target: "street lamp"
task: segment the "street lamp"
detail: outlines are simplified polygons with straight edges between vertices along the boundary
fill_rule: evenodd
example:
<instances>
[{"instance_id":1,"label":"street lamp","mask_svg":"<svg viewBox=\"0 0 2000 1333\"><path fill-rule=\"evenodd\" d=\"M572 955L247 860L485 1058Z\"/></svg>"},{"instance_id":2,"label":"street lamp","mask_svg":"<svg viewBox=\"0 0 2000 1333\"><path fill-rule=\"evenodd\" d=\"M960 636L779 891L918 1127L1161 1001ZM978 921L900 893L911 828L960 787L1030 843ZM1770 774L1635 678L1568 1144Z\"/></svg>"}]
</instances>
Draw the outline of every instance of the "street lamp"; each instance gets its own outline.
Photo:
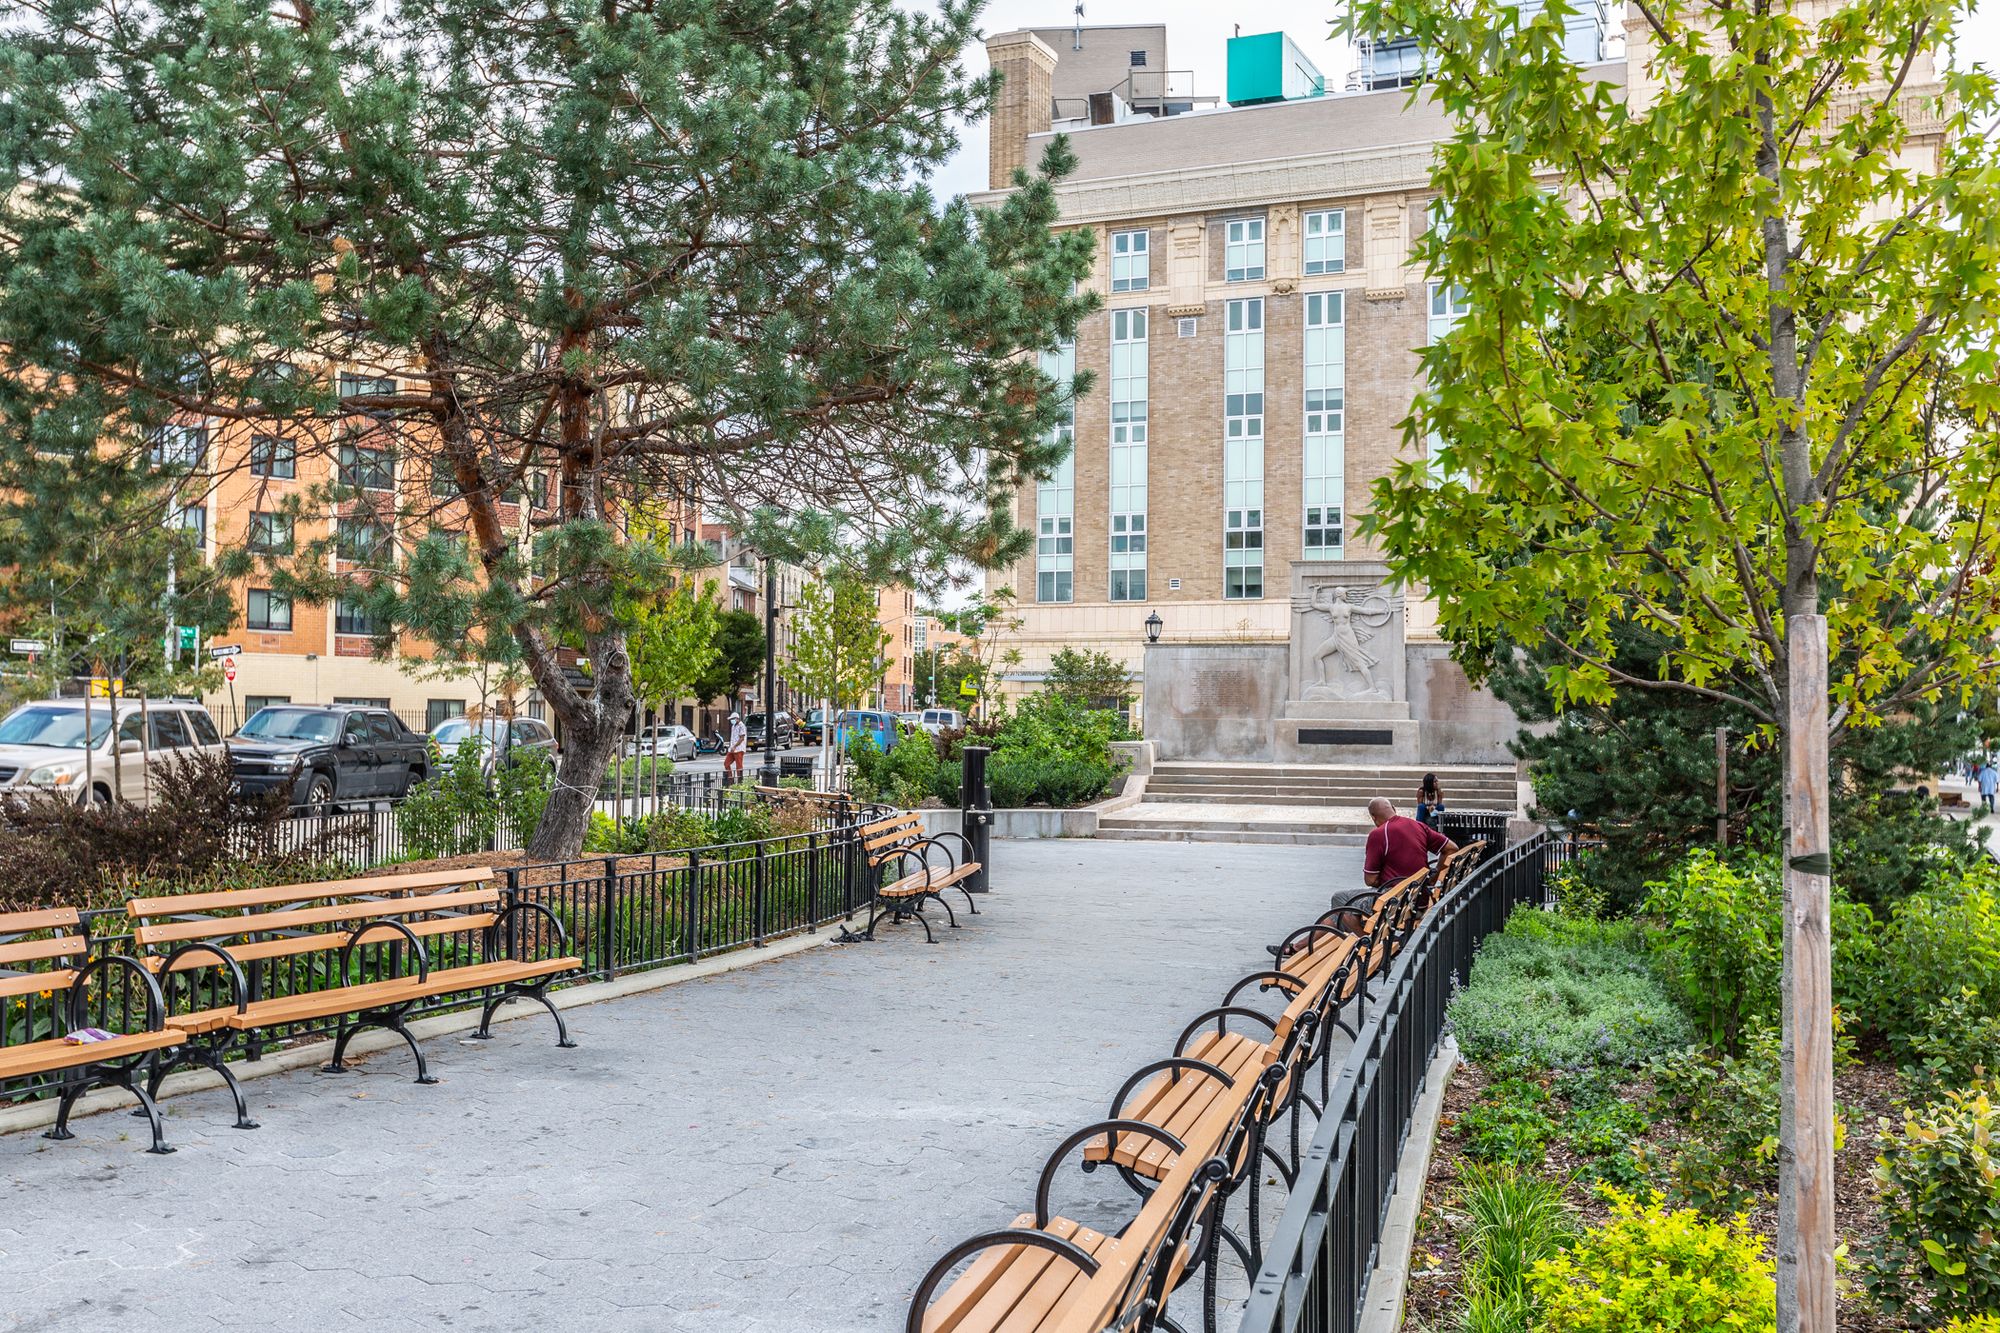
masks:
<instances>
[{"instance_id":1,"label":"street lamp","mask_svg":"<svg viewBox=\"0 0 2000 1333\"><path fill-rule=\"evenodd\" d=\"M1155 609L1149 615L1144 623L1148 643L1156 644L1160 638L1164 623Z\"/></svg>"},{"instance_id":2,"label":"street lamp","mask_svg":"<svg viewBox=\"0 0 2000 1333\"><path fill-rule=\"evenodd\" d=\"M775 788L779 782L779 772L775 752L775 693L775 643L777 606L777 588L775 563L768 553L765 557L765 626L766 642L764 692L765 734L763 764L760 769L759 782L766 787Z\"/></svg>"}]
</instances>

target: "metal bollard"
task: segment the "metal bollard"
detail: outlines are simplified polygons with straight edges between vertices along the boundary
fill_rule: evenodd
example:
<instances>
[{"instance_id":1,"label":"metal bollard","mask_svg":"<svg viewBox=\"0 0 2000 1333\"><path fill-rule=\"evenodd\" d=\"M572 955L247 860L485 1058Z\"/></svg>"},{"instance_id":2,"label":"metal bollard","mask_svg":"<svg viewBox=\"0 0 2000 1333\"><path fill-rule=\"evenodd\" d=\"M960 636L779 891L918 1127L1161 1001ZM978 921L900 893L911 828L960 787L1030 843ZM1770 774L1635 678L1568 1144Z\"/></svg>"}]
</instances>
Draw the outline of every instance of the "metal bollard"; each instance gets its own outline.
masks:
<instances>
[{"instance_id":1,"label":"metal bollard","mask_svg":"<svg viewBox=\"0 0 2000 1333\"><path fill-rule=\"evenodd\" d=\"M962 833L969 846L968 856L981 867L966 883L967 892L982 893L990 891L988 881L991 828L993 820L990 796L986 782L986 762L991 752L988 747L968 746L962 751L962 784L961 789Z\"/></svg>"}]
</instances>

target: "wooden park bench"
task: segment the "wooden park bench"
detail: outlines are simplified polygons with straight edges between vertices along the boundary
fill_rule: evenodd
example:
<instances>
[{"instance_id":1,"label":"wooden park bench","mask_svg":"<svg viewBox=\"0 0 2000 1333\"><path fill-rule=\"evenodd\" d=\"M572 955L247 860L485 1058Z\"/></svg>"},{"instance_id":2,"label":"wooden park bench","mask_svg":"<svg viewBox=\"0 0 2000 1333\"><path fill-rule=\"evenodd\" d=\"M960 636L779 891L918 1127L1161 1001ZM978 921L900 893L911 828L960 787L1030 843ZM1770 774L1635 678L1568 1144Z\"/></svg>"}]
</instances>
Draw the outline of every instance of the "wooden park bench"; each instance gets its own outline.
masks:
<instances>
[{"instance_id":1,"label":"wooden park bench","mask_svg":"<svg viewBox=\"0 0 2000 1333\"><path fill-rule=\"evenodd\" d=\"M137 947L148 950L144 965L160 978L168 1009L167 1025L187 1035L185 1045L151 1071L152 1090L175 1066L202 1065L219 1073L235 1097L239 1128L253 1128L240 1086L224 1061L231 1044L245 1032L339 1019L329 1072L343 1072L347 1045L358 1032L373 1026L400 1034L413 1051L419 1083L434 1083L421 1048L404 1020L415 1004L441 996L489 990L475 1037L486 1038L496 1008L513 999L537 1000L555 1017L561 1047L573 1046L562 1016L545 993L551 980L582 967L578 957L519 958L520 940L541 933L522 929L522 914L540 914L565 952L569 941L561 920L543 904L520 899L504 905L490 869L478 868L136 899L126 905ZM476 951L478 961L458 962L453 955ZM174 1002L186 990L185 1008Z\"/></svg>"},{"instance_id":2,"label":"wooden park bench","mask_svg":"<svg viewBox=\"0 0 2000 1333\"><path fill-rule=\"evenodd\" d=\"M870 822L859 829L860 840L870 873L877 879L869 921L862 938L873 939L876 926L885 915L897 920L914 919L924 926L928 943L936 940L921 910L926 899L937 901L946 910L951 927L958 927L953 911L941 894L945 888L956 888L965 897L970 914L978 913L968 882L982 867L970 858L970 844L962 835L950 832L926 837L923 816L914 812L903 812ZM963 849L963 859L953 854L942 838L957 838ZM932 858L933 851L944 855L942 865Z\"/></svg>"},{"instance_id":3,"label":"wooden park bench","mask_svg":"<svg viewBox=\"0 0 2000 1333\"><path fill-rule=\"evenodd\" d=\"M1113 1328L1145 1331L1158 1327L1169 1294L1201 1266L1208 1272L1212 1298L1214 1250L1220 1233L1219 1210L1235 1137L1251 1114L1248 1096L1216 1098L1197 1128L1198 1140L1184 1140L1146 1123L1127 1119L1100 1122L1075 1133L1050 1156L1041 1176L1034 1212L1021 1214L1010 1227L973 1236L940 1258L917 1287L906 1322L906 1333L1096 1333ZM1171 1154L1171 1163L1130 1222L1117 1233L1100 1232L1055 1214L1050 1205L1051 1178L1072 1150L1103 1139L1117 1147L1132 1138L1158 1143Z\"/></svg>"},{"instance_id":4,"label":"wooden park bench","mask_svg":"<svg viewBox=\"0 0 2000 1333\"><path fill-rule=\"evenodd\" d=\"M76 908L0 913L0 1002L46 994L55 1005L52 1016L60 1019L61 1033L0 1048L0 1081L60 1072L61 1089L56 1124L43 1137L58 1141L74 1138L67 1124L76 1101L92 1087L119 1087L135 1095L151 1125L151 1153L174 1152L165 1142L162 1120L152 1094L154 1084L145 1079L163 1052L182 1042L182 1033L165 1026L165 1003L156 981L137 960L119 954L91 959L89 935ZM120 973L144 995L144 1029L89 1042L71 1042L68 1036L88 1028L90 988L94 978ZM130 1004L118 1006L129 1014Z\"/></svg>"}]
</instances>

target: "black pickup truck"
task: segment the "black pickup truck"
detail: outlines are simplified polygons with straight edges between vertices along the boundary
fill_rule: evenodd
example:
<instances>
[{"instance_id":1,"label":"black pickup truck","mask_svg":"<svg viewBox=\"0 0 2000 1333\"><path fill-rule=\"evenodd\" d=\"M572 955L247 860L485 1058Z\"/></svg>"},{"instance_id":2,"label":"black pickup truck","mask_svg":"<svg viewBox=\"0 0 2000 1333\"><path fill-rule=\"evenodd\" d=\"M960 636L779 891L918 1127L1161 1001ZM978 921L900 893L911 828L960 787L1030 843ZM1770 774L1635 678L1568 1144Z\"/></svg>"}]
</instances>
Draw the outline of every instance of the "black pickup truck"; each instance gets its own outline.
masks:
<instances>
[{"instance_id":1,"label":"black pickup truck","mask_svg":"<svg viewBox=\"0 0 2000 1333\"><path fill-rule=\"evenodd\" d=\"M430 754L426 736L406 728L392 712L376 708L282 704L265 707L249 718L227 742L238 792L251 796L290 785L293 804L318 809L352 801L400 798L429 774Z\"/></svg>"}]
</instances>

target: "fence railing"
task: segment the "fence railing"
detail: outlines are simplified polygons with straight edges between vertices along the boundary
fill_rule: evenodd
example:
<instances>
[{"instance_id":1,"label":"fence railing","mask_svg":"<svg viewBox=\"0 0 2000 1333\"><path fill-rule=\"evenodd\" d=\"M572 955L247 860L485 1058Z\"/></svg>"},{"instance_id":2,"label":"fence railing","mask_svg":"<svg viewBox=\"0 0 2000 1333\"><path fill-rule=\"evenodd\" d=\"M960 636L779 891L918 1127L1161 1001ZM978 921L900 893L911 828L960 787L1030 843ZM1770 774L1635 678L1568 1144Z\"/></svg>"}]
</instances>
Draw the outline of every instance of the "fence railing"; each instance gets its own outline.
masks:
<instances>
[{"instance_id":1,"label":"fence railing","mask_svg":"<svg viewBox=\"0 0 2000 1333\"><path fill-rule=\"evenodd\" d=\"M1566 856L1561 843L1539 834L1491 858L1430 911L1400 955L1341 1067L1281 1219L1267 1246L1241 1324L1242 1333L1352 1333L1359 1325L1406 1134L1432 1058L1443 1036L1446 1004L1454 986L1468 976L1476 948L1521 903L1544 900L1545 873Z\"/></svg>"},{"instance_id":2,"label":"fence railing","mask_svg":"<svg viewBox=\"0 0 2000 1333\"><path fill-rule=\"evenodd\" d=\"M502 871L504 901L539 902L561 923L568 944L547 917L533 911L511 915L507 957L547 957L564 948L585 964L563 984L610 978L626 972L666 966L831 925L866 906L874 890L857 831L869 810L804 813L811 828L758 841L509 868ZM417 967L409 945L400 941L360 946L344 970L334 954L320 951L243 963L250 1000L298 994L409 974ZM65 991L0 1000L0 1049L62 1033ZM130 1032L143 1022L146 998L124 969L112 969L87 997L89 1025ZM93 956L133 955L137 949L122 909L84 912ZM434 971L483 958L485 941L479 928L425 937L426 963ZM273 1045L333 1035L338 1018L247 1033L241 1049L253 1061ZM0 1103L47 1095L59 1088L59 1074L0 1083ZM203 982L210 990L183 995L178 1011L231 1002L217 972ZM412 1017L478 1005L488 993L476 991L428 1002L409 1011ZM716 800L736 801L741 794L717 789ZM199 974L180 974L184 986Z\"/></svg>"}]
</instances>

